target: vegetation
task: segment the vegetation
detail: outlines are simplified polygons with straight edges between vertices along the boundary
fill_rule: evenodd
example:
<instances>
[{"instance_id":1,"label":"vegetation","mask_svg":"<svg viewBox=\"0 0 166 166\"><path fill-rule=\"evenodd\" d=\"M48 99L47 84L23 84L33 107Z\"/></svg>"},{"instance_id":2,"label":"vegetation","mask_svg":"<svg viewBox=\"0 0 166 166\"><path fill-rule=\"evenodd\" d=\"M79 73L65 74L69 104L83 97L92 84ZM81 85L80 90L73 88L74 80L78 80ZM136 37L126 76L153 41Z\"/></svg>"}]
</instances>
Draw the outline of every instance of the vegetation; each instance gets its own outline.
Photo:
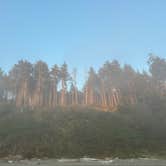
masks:
<instances>
[{"instance_id":1,"label":"vegetation","mask_svg":"<svg viewBox=\"0 0 166 166\"><path fill-rule=\"evenodd\" d=\"M137 72L129 65L121 66L118 61L106 62L97 72L91 67L89 71L89 75L82 90L78 90L76 80L76 70L69 74L66 62L60 67L56 65L50 70L45 62L40 61L35 64L25 61L20 61L10 70L9 75L0 70L0 156L21 154L25 157L76 157L86 156L95 157L140 157L146 155L155 155L166 156L166 136L165 132L166 124L166 60L150 55L148 62L149 66L149 72Z\"/></svg>"},{"instance_id":2,"label":"vegetation","mask_svg":"<svg viewBox=\"0 0 166 166\"><path fill-rule=\"evenodd\" d=\"M35 64L32 64L29 62L21 60L10 70L8 74L4 74L2 70L0 70L0 101L3 102L13 104L17 106L21 110L24 108L34 109L38 108L53 109L60 106L89 106L101 109L107 111L111 111L116 110L117 106L123 103L128 104L135 104L141 102L146 102L146 98L147 94L154 93L159 93L159 97L165 95L166 87L165 89L166 71L166 60L161 58L150 55L148 62L150 74L144 71L142 72L137 72L129 65L121 66L118 61L115 60L111 62L107 61L97 72L90 66L88 77L84 85L82 90L77 89L77 83L76 78L77 72L76 68L70 75L68 71L68 67L66 63L59 67L56 63L50 70L45 62L39 61Z\"/></svg>"},{"instance_id":3,"label":"vegetation","mask_svg":"<svg viewBox=\"0 0 166 166\"><path fill-rule=\"evenodd\" d=\"M0 117L0 157L11 155L21 155L26 158L39 157L54 157L58 158L63 157L81 157L85 156L102 158L105 157L119 157L123 158L136 157L143 157L152 155L155 156L165 157L166 153L166 135L165 133L166 121L164 117L166 115L165 111L159 113L148 110L141 105L132 107L128 106L119 108L119 111L113 112L104 112L89 108L65 108L64 110L60 108L52 112L44 111L33 111L27 110L21 113L13 110L13 107L7 107L8 112L1 110Z\"/></svg>"}]
</instances>

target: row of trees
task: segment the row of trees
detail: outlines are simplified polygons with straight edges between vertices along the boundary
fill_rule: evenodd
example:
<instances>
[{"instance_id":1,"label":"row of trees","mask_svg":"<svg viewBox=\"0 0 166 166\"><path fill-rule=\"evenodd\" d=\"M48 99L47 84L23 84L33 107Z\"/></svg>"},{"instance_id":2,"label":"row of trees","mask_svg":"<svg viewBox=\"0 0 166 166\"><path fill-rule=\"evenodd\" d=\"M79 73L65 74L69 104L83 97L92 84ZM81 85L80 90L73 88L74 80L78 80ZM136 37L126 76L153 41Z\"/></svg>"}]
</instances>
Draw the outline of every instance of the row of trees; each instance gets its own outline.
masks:
<instances>
[{"instance_id":1,"label":"row of trees","mask_svg":"<svg viewBox=\"0 0 166 166\"><path fill-rule=\"evenodd\" d=\"M54 108L58 106L73 106L77 105L90 106L101 108L104 110L115 110L119 104L125 103L126 104L134 104L140 102L148 102L148 95L153 93L161 96L165 96L166 64L165 59L150 55L148 62L150 74L144 71L140 73L141 72L136 71L129 65L121 66L118 61L115 60L111 62L107 61L97 72L91 67L89 70L88 78L87 79L82 90L78 90L76 81L77 73L77 69L73 70L72 74L69 74L67 65L65 62L62 66L54 65L50 70L46 63L42 61L38 61L37 63L33 64L27 61L22 60L15 64L8 74L4 74L2 70L0 70L0 100L3 102L10 102L15 103L17 107L22 108L28 107L33 109L40 107L50 108Z\"/></svg>"}]
</instances>

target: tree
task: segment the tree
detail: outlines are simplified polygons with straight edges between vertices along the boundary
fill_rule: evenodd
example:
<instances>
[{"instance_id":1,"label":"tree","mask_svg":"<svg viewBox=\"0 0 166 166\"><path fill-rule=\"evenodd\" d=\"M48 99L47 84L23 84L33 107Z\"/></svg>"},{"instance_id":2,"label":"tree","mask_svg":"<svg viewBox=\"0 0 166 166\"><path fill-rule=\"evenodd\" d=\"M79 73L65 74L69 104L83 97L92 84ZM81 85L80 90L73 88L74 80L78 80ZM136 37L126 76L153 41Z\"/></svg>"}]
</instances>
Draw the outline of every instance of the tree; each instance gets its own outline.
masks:
<instances>
[{"instance_id":1,"label":"tree","mask_svg":"<svg viewBox=\"0 0 166 166\"><path fill-rule=\"evenodd\" d=\"M39 107L46 106L48 105L49 93L49 71L48 67L46 63L42 61L39 61L35 64L34 69L34 73L35 87L33 97L33 101L32 99L33 105L38 107L39 105Z\"/></svg>"},{"instance_id":2,"label":"tree","mask_svg":"<svg viewBox=\"0 0 166 166\"><path fill-rule=\"evenodd\" d=\"M97 105L97 96L99 92L98 85L99 87L98 77L94 69L91 67L89 70L89 71L88 75L89 73L88 80L87 80L84 88L85 90L84 96L85 100L85 104L88 105Z\"/></svg>"},{"instance_id":3,"label":"tree","mask_svg":"<svg viewBox=\"0 0 166 166\"><path fill-rule=\"evenodd\" d=\"M49 102L51 107L54 108L55 108L55 107L58 103L58 96L57 87L60 80L60 70L58 66L56 65L55 64L51 70L50 75L50 93Z\"/></svg>"},{"instance_id":4,"label":"tree","mask_svg":"<svg viewBox=\"0 0 166 166\"><path fill-rule=\"evenodd\" d=\"M30 89L30 80L32 76L32 64L27 61L24 61L22 60L17 63L19 64L15 64L11 71L9 76L11 80L12 81L14 86L13 87L13 93L15 93L16 99L16 104L19 108L21 106L25 107L29 105L30 97L30 93L29 95Z\"/></svg>"},{"instance_id":5,"label":"tree","mask_svg":"<svg viewBox=\"0 0 166 166\"><path fill-rule=\"evenodd\" d=\"M137 74L133 68L129 65L125 64L123 68L123 77L122 75L123 79L122 77L123 82L121 84L120 90L123 97L123 102L125 102L127 104L135 104L136 100L135 87L135 79Z\"/></svg>"},{"instance_id":6,"label":"tree","mask_svg":"<svg viewBox=\"0 0 166 166\"><path fill-rule=\"evenodd\" d=\"M155 56L152 54L150 54L149 57L148 61L149 69L150 72L155 80L162 81L166 81L166 60L157 56Z\"/></svg>"},{"instance_id":7,"label":"tree","mask_svg":"<svg viewBox=\"0 0 166 166\"><path fill-rule=\"evenodd\" d=\"M151 74L153 79L152 82L157 89L158 87L158 92L159 90L161 95L166 95L166 60L163 58L157 57L159 56L155 56L152 54L149 55L148 64L149 66L149 70Z\"/></svg>"},{"instance_id":8,"label":"tree","mask_svg":"<svg viewBox=\"0 0 166 166\"><path fill-rule=\"evenodd\" d=\"M76 79L77 75L77 71L78 70L74 69L71 77L71 83L70 92L70 96L68 97L71 97L71 104L73 105L77 105L78 103L78 94L77 83Z\"/></svg>"},{"instance_id":9,"label":"tree","mask_svg":"<svg viewBox=\"0 0 166 166\"><path fill-rule=\"evenodd\" d=\"M4 97L4 73L2 69L0 67L0 101L2 101Z\"/></svg>"},{"instance_id":10,"label":"tree","mask_svg":"<svg viewBox=\"0 0 166 166\"><path fill-rule=\"evenodd\" d=\"M122 70L118 61L114 60L112 62L106 61L102 67L99 71L100 85L100 90L102 107L104 108L108 108L112 109L117 106L118 103L119 105L119 92L118 92L121 86L122 82Z\"/></svg>"},{"instance_id":11,"label":"tree","mask_svg":"<svg viewBox=\"0 0 166 166\"><path fill-rule=\"evenodd\" d=\"M67 83L71 78L68 72L68 67L66 63L64 63L61 67L60 71L61 85L61 89L62 87L61 92L61 102L60 102L62 106L65 106L66 104L66 97L67 87Z\"/></svg>"}]
</instances>

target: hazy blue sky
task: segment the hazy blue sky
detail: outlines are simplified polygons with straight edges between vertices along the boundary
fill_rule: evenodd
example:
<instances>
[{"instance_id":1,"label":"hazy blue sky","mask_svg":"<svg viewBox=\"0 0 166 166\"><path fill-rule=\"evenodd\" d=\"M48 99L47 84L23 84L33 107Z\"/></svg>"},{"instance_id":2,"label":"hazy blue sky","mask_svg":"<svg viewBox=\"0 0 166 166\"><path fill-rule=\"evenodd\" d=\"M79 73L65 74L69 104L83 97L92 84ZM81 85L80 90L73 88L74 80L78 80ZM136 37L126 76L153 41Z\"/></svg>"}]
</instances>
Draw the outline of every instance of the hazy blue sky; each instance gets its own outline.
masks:
<instances>
[{"instance_id":1,"label":"hazy blue sky","mask_svg":"<svg viewBox=\"0 0 166 166\"><path fill-rule=\"evenodd\" d=\"M21 59L26 59L32 62L40 59L47 62L51 66L56 63L61 64L65 61L69 64L70 68L77 67L80 71L79 77L84 77L82 72L87 70L88 66L92 65L97 69L106 60L118 59L122 63L129 63L137 69L146 68L146 62L148 53L152 52L162 57L166 56L166 0L0 0L0 66L7 71L15 63Z\"/></svg>"}]
</instances>

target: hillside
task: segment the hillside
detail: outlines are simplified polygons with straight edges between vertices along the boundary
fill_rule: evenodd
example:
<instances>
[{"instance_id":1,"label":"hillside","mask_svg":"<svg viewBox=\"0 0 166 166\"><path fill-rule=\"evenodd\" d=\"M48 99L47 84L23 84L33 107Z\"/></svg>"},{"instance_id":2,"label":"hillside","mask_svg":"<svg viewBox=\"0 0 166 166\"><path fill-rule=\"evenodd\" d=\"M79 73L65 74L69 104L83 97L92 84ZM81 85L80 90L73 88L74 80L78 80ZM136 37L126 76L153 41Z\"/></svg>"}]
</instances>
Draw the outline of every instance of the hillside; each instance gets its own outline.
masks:
<instances>
[{"instance_id":1,"label":"hillside","mask_svg":"<svg viewBox=\"0 0 166 166\"><path fill-rule=\"evenodd\" d=\"M107 112L97 111L91 108L59 108L53 111L37 110L35 111L25 110L21 113L13 108L15 107L8 105L1 105L0 110L0 157L4 157L10 155L21 155L26 158L41 157L59 158L64 157L81 157L85 156L102 158L105 157L117 157L125 158L149 156L151 155L156 156L166 156L166 136L165 132L166 122L164 116L166 115L165 110L158 112L154 112L149 110L145 110L141 105L133 106L120 107L117 112Z\"/></svg>"}]
</instances>

